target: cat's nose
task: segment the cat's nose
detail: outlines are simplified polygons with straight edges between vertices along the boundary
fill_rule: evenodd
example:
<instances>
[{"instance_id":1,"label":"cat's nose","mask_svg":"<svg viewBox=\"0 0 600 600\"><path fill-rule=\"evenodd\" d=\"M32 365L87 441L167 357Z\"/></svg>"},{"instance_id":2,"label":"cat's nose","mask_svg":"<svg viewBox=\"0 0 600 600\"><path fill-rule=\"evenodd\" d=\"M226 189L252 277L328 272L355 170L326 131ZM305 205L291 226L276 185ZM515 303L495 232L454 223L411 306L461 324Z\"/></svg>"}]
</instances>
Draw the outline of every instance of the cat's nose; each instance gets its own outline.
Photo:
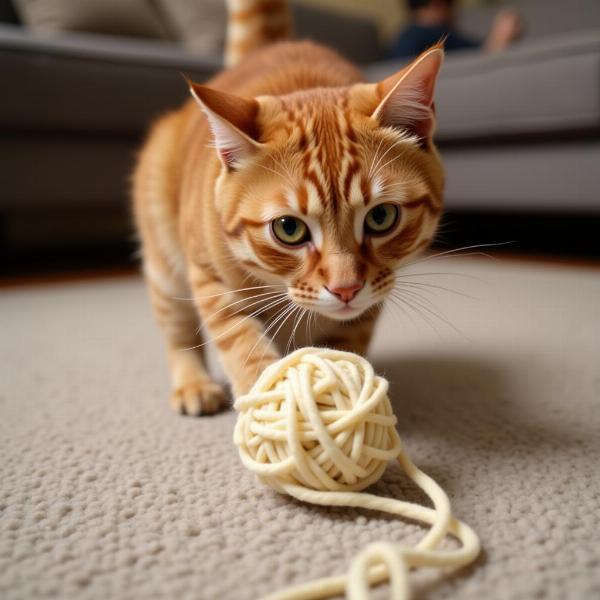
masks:
<instances>
[{"instance_id":1,"label":"cat's nose","mask_svg":"<svg viewBox=\"0 0 600 600\"><path fill-rule=\"evenodd\" d=\"M346 303L350 302L358 293L362 288L364 284L364 280L363 282L358 282L354 284L342 287L327 288L329 292L336 296L337 298Z\"/></svg>"}]
</instances>

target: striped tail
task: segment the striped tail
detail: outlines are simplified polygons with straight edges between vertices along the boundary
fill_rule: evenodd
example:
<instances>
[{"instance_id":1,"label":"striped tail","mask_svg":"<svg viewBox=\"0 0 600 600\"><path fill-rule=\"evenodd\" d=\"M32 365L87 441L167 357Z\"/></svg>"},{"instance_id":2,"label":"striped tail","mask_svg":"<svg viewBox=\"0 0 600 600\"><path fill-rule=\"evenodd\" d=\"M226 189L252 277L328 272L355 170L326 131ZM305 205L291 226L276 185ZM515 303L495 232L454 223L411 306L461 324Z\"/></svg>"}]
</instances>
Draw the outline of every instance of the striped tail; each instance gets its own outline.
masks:
<instances>
[{"instance_id":1,"label":"striped tail","mask_svg":"<svg viewBox=\"0 0 600 600\"><path fill-rule=\"evenodd\" d=\"M227 67L236 65L247 55L253 51L265 45L281 40L289 38L291 34L291 12L287 0L227 0L229 14L228 19L225 60Z\"/></svg>"}]
</instances>

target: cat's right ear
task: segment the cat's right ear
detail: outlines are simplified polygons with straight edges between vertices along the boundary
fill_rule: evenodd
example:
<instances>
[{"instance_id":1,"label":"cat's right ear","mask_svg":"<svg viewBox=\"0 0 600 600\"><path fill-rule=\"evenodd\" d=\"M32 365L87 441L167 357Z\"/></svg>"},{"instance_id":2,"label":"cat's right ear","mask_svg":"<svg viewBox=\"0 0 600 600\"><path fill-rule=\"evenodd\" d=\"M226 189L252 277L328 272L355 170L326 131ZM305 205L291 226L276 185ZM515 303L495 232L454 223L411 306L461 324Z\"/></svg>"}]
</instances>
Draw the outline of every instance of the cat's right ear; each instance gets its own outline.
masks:
<instances>
[{"instance_id":1,"label":"cat's right ear","mask_svg":"<svg viewBox=\"0 0 600 600\"><path fill-rule=\"evenodd\" d=\"M227 168L235 169L243 165L245 161L251 158L260 148L257 120L259 105L256 100L234 95L192 82L188 80L191 93L206 115L213 135L216 148L220 159Z\"/></svg>"},{"instance_id":2,"label":"cat's right ear","mask_svg":"<svg viewBox=\"0 0 600 600\"><path fill-rule=\"evenodd\" d=\"M435 86L444 58L443 41L424 52L406 67L376 84L362 85L359 91L359 98L365 111L382 126L403 130L422 139L426 139L432 136L435 126L435 115L433 101Z\"/></svg>"}]
</instances>

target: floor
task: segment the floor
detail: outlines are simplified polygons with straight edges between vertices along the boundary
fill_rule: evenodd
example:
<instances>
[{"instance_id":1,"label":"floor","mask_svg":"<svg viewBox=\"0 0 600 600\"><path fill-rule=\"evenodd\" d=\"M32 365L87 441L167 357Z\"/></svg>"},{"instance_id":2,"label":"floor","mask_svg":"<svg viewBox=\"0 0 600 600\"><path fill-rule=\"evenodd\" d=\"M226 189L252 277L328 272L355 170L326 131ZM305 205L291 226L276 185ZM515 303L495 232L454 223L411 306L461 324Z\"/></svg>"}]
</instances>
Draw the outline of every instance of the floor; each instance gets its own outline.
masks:
<instances>
[{"instance_id":1,"label":"floor","mask_svg":"<svg viewBox=\"0 0 600 600\"><path fill-rule=\"evenodd\" d=\"M235 415L230 411L211 418L193 419L172 414L167 406L168 382L162 349L139 277L125 274L113 277L14 285L0 289L0 597L7 600L56 599L253 600L291 583L345 571L352 557L369 541L384 539L413 545L424 532L414 524L349 509L323 509L301 504L262 487L241 465L231 440ZM477 530L485 550L475 566L452 578L424 571L413 574L417 599L579 599L600 597L600 478L600 269L573 265L554 265L472 257L439 257L411 267L400 292L414 307L390 305L378 329L370 357L378 370L389 378L401 436L411 457L447 489L457 515ZM390 467L374 492L423 501L395 467ZM387 599L385 588L372 596Z\"/></svg>"}]
</instances>

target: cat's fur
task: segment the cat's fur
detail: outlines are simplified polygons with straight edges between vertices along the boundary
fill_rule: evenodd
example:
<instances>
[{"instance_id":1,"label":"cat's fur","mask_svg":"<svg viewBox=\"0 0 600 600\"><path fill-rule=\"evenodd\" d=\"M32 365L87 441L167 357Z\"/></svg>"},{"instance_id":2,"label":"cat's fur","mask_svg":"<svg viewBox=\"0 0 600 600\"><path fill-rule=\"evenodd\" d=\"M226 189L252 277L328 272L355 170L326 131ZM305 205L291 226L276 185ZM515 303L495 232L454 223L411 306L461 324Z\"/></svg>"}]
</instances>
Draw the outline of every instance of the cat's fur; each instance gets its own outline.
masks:
<instances>
[{"instance_id":1,"label":"cat's fur","mask_svg":"<svg viewBox=\"0 0 600 600\"><path fill-rule=\"evenodd\" d=\"M365 353L381 303L393 285L395 268L426 247L434 234L442 208L443 170L431 137L434 129L433 88L444 55L441 47L432 48L400 72L376 84L364 83L359 71L333 51L310 42L286 42L255 48L286 34L289 28L287 4L280 0L230 0L229 62L238 63L203 85L189 82L194 99L156 122L140 155L134 179L135 218L142 243L144 270L154 310L166 338L173 384L172 407L188 414L213 413L223 404L225 395L205 370L200 349L204 339L213 339L235 395L247 391L260 371L284 352L293 334L296 347L310 342ZM313 238L300 247L285 247L273 237L269 224L274 218L291 214L305 221ZM382 202L395 204L401 212L398 226L384 237L366 235L363 222L368 210Z\"/></svg>"}]
</instances>

